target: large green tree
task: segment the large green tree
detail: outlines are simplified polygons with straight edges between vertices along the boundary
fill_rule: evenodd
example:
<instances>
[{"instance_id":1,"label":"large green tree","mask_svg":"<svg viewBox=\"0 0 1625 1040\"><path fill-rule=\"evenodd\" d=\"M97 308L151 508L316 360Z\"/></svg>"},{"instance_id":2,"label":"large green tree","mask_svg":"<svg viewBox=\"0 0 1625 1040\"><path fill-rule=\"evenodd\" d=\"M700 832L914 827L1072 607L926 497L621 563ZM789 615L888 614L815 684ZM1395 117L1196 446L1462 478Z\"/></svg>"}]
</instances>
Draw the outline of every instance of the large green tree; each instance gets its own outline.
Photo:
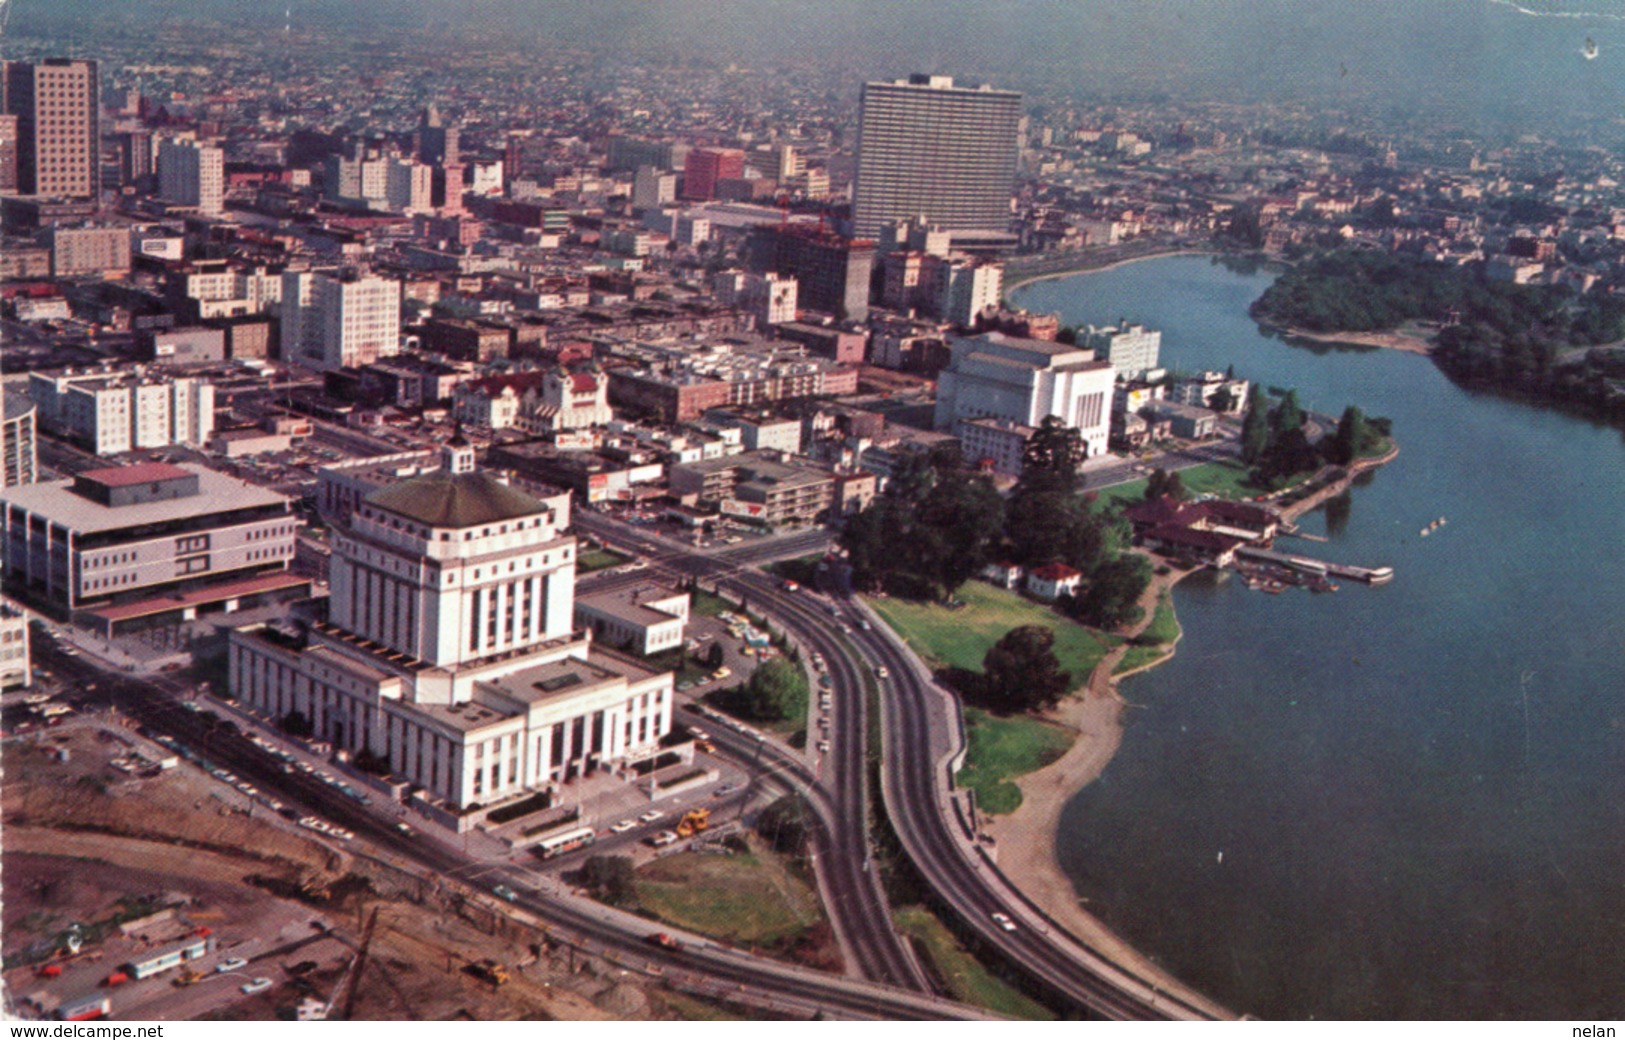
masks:
<instances>
[{"instance_id":1,"label":"large green tree","mask_svg":"<svg viewBox=\"0 0 1625 1040\"><path fill-rule=\"evenodd\" d=\"M1328 461L1340 465L1347 465L1368 447L1374 436L1362 412L1358 407L1351 405L1345 409L1335 433L1327 439L1323 452Z\"/></svg>"},{"instance_id":2,"label":"large green tree","mask_svg":"<svg viewBox=\"0 0 1625 1040\"><path fill-rule=\"evenodd\" d=\"M1255 384L1250 388L1241 434L1241 459L1249 465L1256 463L1269 445L1270 428L1265 395L1261 388Z\"/></svg>"},{"instance_id":3,"label":"large green tree","mask_svg":"<svg viewBox=\"0 0 1625 1040\"><path fill-rule=\"evenodd\" d=\"M632 901L636 893L634 862L630 856L596 855L588 858L580 869L583 886L598 899L611 905L623 905Z\"/></svg>"},{"instance_id":4,"label":"large green tree","mask_svg":"<svg viewBox=\"0 0 1625 1040\"><path fill-rule=\"evenodd\" d=\"M1276 434L1300 428L1305 422L1305 414L1301 406L1295 389L1288 389L1271 415L1271 431Z\"/></svg>"},{"instance_id":5,"label":"large green tree","mask_svg":"<svg viewBox=\"0 0 1625 1040\"><path fill-rule=\"evenodd\" d=\"M762 720L777 721L795 718L805 713L808 699L808 687L805 674L801 668L782 656L769 661L755 669L745 687L742 708L749 717Z\"/></svg>"},{"instance_id":6,"label":"large green tree","mask_svg":"<svg viewBox=\"0 0 1625 1040\"><path fill-rule=\"evenodd\" d=\"M1078 429L1067 425L1060 417L1052 415L1044 418L1027 443L1023 452L1023 466L1019 486L1028 491L1055 491L1070 493L1076 490L1080 483L1078 469L1086 457L1087 448Z\"/></svg>"},{"instance_id":7,"label":"large green tree","mask_svg":"<svg viewBox=\"0 0 1625 1040\"><path fill-rule=\"evenodd\" d=\"M1040 625L1023 625L1008 632L984 655L983 666L986 693L992 701L1015 712L1051 707L1070 687L1072 676L1061 668L1053 650L1054 634L1050 628Z\"/></svg>"},{"instance_id":8,"label":"large green tree","mask_svg":"<svg viewBox=\"0 0 1625 1040\"><path fill-rule=\"evenodd\" d=\"M1097 567L1084 591L1075 601L1075 608L1079 617L1090 625L1104 629L1113 629L1138 619L1140 615L1138 601L1152 578L1152 566L1145 557L1135 553L1123 553Z\"/></svg>"}]
</instances>

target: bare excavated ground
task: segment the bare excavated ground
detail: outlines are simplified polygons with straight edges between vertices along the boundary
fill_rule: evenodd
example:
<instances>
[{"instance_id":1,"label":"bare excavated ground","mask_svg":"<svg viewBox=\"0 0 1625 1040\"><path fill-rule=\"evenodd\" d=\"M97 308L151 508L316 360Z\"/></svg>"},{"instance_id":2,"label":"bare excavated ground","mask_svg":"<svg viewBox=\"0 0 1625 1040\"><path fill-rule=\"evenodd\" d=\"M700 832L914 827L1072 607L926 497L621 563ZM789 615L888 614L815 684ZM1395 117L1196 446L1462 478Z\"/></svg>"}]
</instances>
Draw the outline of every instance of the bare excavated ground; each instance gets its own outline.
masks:
<instances>
[{"instance_id":1,"label":"bare excavated ground","mask_svg":"<svg viewBox=\"0 0 1625 1040\"><path fill-rule=\"evenodd\" d=\"M162 758L162 749L124 730L83 718L31 740L4 744L0 873L5 981L24 1014L46 1018L59 1003L101 991L113 1000L113 1017L125 1020L254 1020L290 1018L299 1002L312 999L358 1019L473 1020L727 1018L727 1012L666 988L661 982L554 943L540 930L510 922L453 897L424 904L388 894L403 889L400 873L392 886L355 855L312 838L243 796L188 763L146 778L114 769L111 762L134 751ZM206 976L193 986L173 986L178 971L109 988L106 980L122 965L207 927L216 947L193 967ZM465 970L483 957L504 963L511 979L495 988ZM377 919L363 968L349 979L365 922L377 910ZM76 923L86 940L78 956L66 956L63 938ZM245 997L239 987L251 978L269 978L274 985L264 993ZM249 961L241 971L215 974L213 967L230 956ZM298 895L305 881L341 895L327 899ZM48 962L63 967L60 977L43 977L37 970ZM308 961L317 966L297 974L289 970Z\"/></svg>"}]
</instances>

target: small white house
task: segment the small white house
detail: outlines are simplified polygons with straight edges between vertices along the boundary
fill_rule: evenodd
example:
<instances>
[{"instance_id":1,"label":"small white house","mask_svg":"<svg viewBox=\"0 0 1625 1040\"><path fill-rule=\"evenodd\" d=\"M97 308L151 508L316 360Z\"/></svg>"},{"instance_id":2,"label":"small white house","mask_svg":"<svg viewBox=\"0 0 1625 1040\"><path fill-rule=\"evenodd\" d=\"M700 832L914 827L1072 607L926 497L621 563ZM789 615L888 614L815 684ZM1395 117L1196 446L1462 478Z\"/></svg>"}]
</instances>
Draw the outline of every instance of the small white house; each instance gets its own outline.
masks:
<instances>
[{"instance_id":1,"label":"small white house","mask_svg":"<svg viewBox=\"0 0 1625 1040\"><path fill-rule=\"evenodd\" d=\"M1010 589L1018 588L1024 575L1024 568L1017 564L1006 562L993 562L986 565L981 572L981 577L986 581L1001 588Z\"/></svg>"},{"instance_id":2,"label":"small white house","mask_svg":"<svg viewBox=\"0 0 1625 1040\"><path fill-rule=\"evenodd\" d=\"M1064 595L1075 595L1083 576L1081 572L1062 563L1051 563L1032 571L1027 578L1027 591L1040 599L1055 600Z\"/></svg>"}]
</instances>

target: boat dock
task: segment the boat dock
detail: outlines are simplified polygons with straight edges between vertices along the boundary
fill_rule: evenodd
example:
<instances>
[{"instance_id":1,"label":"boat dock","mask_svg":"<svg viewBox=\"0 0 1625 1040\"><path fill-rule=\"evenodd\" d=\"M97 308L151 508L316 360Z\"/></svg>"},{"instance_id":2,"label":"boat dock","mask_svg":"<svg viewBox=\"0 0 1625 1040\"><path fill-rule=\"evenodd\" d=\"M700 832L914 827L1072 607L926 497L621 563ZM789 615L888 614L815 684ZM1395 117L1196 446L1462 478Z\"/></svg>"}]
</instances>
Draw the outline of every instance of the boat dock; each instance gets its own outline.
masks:
<instances>
[{"instance_id":1,"label":"boat dock","mask_svg":"<svg viewBox=\"0 0 1625 1040\"><path fill-rule=\"evenodd\" d=\"M1393 578L1393 571L1391 567L1368 568L1327 562L1304 556L1248 546L1241 546L1236 549L1237 556L1297 571L1319 578L1336 577L1351 579L1374 585L1385 583Z\"/></svg>"}]
</instances>

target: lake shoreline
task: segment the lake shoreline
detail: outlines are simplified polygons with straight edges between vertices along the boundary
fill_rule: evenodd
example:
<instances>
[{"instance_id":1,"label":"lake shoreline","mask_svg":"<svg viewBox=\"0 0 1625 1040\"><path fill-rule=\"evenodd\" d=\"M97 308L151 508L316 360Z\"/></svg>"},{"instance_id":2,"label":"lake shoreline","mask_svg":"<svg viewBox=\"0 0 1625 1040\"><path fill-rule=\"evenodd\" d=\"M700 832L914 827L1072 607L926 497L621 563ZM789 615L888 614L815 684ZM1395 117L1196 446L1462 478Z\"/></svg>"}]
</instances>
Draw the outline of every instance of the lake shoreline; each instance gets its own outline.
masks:
<instances>
[{"instance_id":1,"label":"lake shoreline","mask_svg":"<svg viewBox=\"0 0 1625 1040\"><path fill-rule=\"evenodd\" d=\"M1011 780L1022 792L1022 802L1009 815L981 817L982 830L994 838L1000 870L1016 888L1086 943L1109 953L1113 959L1158 980L1161 989L1222 1011L1221 1007L1168 972L1084 907L1085 900L1059 861L1059 821L1067 804L1101 775L1122 744L1127 710L1134 706L1121 695L1120 681L1171 661L1184 634L1182 627L1165 655L1130 671L1115 674L1116 666L1132 644L1130 640L1149 626L1158 602L1172 591L1181 580L1209 568L1201 566L1154 576L1141 598L1142 619L1125 632L1125 642L1108 652L1091 673L1086 684L1041 717L1078 734L1072 745L1059 759L1042 768ZM1400 452L1396 443L1382 456L1354 461L1342 477L1303 500L1281 510L1283 518L1292 522L1350 488L1357 477L1392 461Z\"/></svg>"},{"instance_id":2,"label":"lake shoreline","mask_svg":"<svg viewBox=\"0 0 1625 1040\"><path fill-rule=\"evenodd\" d=\"M1086 274L1098 273L1145 261L1161 259L1177 256L1200 256L1229 255L1220 250L1209 248L1171 247L1142 255L1126 257L1101 263L1093 260L1080 259L1078 265L1047 273L1028 275L1006 284L1003 290L1007 294L1038 283Z\"/></svg>"}]
</instances>

